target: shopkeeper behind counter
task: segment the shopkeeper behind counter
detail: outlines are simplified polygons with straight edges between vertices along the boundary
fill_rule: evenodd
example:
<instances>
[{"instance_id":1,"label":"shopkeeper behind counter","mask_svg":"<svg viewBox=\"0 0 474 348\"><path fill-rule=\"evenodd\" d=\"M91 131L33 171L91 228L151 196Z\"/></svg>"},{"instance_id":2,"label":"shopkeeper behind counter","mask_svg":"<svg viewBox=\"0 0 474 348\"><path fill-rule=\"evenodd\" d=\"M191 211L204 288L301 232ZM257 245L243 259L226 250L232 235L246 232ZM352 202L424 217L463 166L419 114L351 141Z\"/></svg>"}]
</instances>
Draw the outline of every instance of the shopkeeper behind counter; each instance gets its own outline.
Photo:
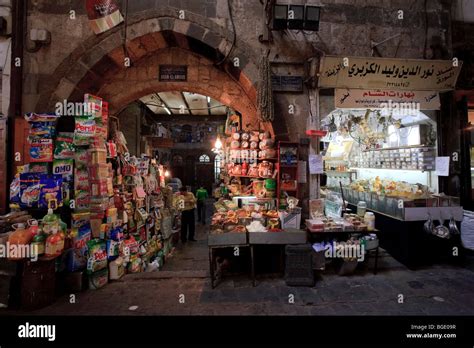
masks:
<instances>
[{"instance_id":1,"label":"shopkeeper behind counter","mask_svg":"<svg viewBox=\"0 0 474 348\"><path fill-rule=\"evenodd\" d=\"M184 205L181 217L181 239L184 245L187 240L192 241L196 241L194 237L195 233L195 218L196 198L192 192L188 192L186 187L180 187L180 195L183 195Z\"/></svg>"}]
</instances>

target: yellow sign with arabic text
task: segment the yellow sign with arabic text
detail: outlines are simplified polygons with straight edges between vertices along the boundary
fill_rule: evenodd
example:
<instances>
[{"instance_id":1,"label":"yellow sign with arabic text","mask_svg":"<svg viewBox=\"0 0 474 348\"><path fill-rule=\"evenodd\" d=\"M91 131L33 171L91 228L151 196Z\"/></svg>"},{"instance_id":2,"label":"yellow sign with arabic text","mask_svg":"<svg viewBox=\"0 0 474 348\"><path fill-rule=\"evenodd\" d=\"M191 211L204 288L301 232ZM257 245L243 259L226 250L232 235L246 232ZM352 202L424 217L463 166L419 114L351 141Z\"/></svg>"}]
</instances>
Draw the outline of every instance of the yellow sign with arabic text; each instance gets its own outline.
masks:
<instances>
[{"instance_id":1,"label":"yellow sign with arabic text","mask_svg":"<svg viewBox=\"0 0 474 348\"><path fill-rule=\"evenodd\" d=\"M365 57L343 57L327 56L322 59L320 68L319 79L319 88L347 88L370 89L385 89L445 91L454 89L462 64L460 61L455 62L450 60L430 60L398 59Z\"/></svg>"}]
</instances>

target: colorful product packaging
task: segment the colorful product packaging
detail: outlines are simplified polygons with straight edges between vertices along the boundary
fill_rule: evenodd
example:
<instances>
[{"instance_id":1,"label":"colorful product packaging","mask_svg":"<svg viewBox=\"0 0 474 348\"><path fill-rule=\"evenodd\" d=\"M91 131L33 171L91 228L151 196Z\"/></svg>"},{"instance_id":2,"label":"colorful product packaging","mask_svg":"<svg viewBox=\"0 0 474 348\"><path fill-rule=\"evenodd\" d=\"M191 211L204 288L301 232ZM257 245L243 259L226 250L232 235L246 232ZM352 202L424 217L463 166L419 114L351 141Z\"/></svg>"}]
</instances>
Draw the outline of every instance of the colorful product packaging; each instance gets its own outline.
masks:
<instances>
[{"instance_id":1,"label":"colorful product packaging","mask_svg":"<svg viewBox=\"0 0 474 348\"><path fill-rule=\"evenodd\" d=\"M88 163L88 158L87 149L85 148L76 148L75 156L74 157L76 168L79 168L86 167Z\"/></svg>"},{"instance_id":2,"label":"colorful product packaging","mask_svg":"<svg viewBox=\"0 0 474 348\"><path fill-rule=\"evenodd\" d=\"M95 290L104 287L108 282L108 271L107 266L106 268L96 272L89 275L89 289Z\"/></svg>"},{"instance_id":3,"label":"colorful product packaging","mask_svg":"<svg viewBox=\"0 0 474 348\"><path fill-rule=\"evenodd\" d=\"M52 139L55 135L55 122L30 122L30 127L28 139L30 142L35 140L44 139Z\"/></svg>"},{"instance_id":4,"label":"colorful product packaging","mask_svg":"<svg viewBox=\"0 0 474 348\"><path fill-rule=\"evenodd\" d=\"M91 239L91 233L90 224L88 218L89 213L76 213L72 215L72 222L73 244L73 248L70 249L68 257L68 271L73 272L85 269L87 265L88 255L88 251L87 244Z\"/></svg>"},{"instance_id":5,"label":"colorful product packaging","mask_svg":"<svg viewBox=\"0 0 474 348\"><path fill-rule=\"evenodd\" d=\"M29 122L52 122L56 120L59 116L55 114L44 114L32 113L29 113L25 114L25 120Z\"/></svg>"},{"instance_id":6,"label":"colorful product packaging","mask_svg":"<svg viewBox=\"0 0 474 348\"><path fill-rule=\"evenodd\" d=\"M94 136L95 134L96 123L93 117L81 116L75 117L75 131L74 144L80 146L88 145L90 142L90 138Z\"/></svg>"},{"instance_id":7,"label":"colorful product packaging","mask_svg":"<svg viewBox=\"0 0 474 348\"><path fill-rule=\"evenodd\" d=\"M74 133L60 133L56 139L54 153L54 159L73 159L75 155Z\"/></svg>"},{"instance_id":8,"label":"colorful product packaging","mask_svg":"<svg viewBox=\"0 0 474 348\"><path fill-rule=\"evenodd\" d=\"M40 197L40 174L32 173L26 173L24 174L20 174L20 207L25 209L30 208L37 208Z\"/></svg>"},{"instance_id":9,"label":"colorful product packaging","mask_svg":"<svg viewBox=\"0 0 474 348\"><path fill-rule=\"evenodd\" d=\"M106 164L107 156L107 152L105 149L97 148L93 148L88 150L88 157L89 163L93 165L100 164Z\"/></svg>"},{"instance_id":10,"label":"colorful product packaging","mask_svg":"<svg viewBox=\"0 0 474 348\"><path fill-rule=\"evenodd\" d=\"M43 174L47 174L48 172L49 167L48 163L30 163L29 166L28 172L33 173Z\"/></svg>"},{"instance_id":11,"label":"colorful product packaging","mask_svg":"<svg viewBox=\"0 0 474 348\"><path fill-rule=\"evenodd\" d=\"M79 168L75 168L74 171L74 189L77 190L84 190L89 191L89 178L88 171L85 169Z\"/></svg>"},{"instance_id":12,"label":"colorful product packaging","mask_svg":"<svg viewBox=\"0 0 474 348\"><path fill-rule=\"evenodd\" d=\"M96 272L105 268L107 268L107 254L106 245L105 241L98 239L94 238L86 243L87 245L88 251L87 272L90 274Z\"/></svg>"},{"instance_id":13,"label":"colorful product packaging","mask_svg":"<svg viewBox=\"0 0 474 348\"><path fill-rule=\"evenodd\" d=\"M29 153L31 162L53 162L53 143L52 139L34 139L29 145Z\"/></svg>"},{"instance_id":14,"label":"colorful product packaging","mask_svg":"<svg viewBox=\"0 0 474 348\"><path fill-rule=\"evenodd\" d=\"M58 175L40 174L40 197L38 206L41 208L46 209L50 207L53 209L62 206L62 175Z\"/></svg>"},{"instance_id":15,"label":"colorful product packaging","mask_svg":"<svg viewBox=\"0 0 474 348\"><path fill-rule=\"evenodd\" d=\"M61 175L63 177L72 177L74 170L73 160L71 159L59 159L53 161L53 174L57 175Z\"/></svg>"}]
</instances>

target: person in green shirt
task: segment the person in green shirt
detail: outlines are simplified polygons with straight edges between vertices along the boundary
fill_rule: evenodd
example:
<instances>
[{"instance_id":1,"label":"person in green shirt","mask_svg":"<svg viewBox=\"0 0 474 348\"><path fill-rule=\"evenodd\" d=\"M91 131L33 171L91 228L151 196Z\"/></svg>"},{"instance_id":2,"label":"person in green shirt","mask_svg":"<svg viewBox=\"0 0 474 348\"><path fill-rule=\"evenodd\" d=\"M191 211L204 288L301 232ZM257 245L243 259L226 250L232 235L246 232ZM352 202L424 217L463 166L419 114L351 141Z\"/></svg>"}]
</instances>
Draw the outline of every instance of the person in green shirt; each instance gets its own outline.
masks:
<instances>
[{"instance_id":1,"label":"person in green shirt","mask_svg":"<svg viewBox=\"0 0 474 348\"><path fill-rule=\"evenodd\" d=\"M205 210L205 202L208 197L208 193L206 189L202 186L200 186L200 187L196 192L197 203L198 217L198 222L201 222L204 226L205 224L206 217Z\"/></svg>"}]
</instances>

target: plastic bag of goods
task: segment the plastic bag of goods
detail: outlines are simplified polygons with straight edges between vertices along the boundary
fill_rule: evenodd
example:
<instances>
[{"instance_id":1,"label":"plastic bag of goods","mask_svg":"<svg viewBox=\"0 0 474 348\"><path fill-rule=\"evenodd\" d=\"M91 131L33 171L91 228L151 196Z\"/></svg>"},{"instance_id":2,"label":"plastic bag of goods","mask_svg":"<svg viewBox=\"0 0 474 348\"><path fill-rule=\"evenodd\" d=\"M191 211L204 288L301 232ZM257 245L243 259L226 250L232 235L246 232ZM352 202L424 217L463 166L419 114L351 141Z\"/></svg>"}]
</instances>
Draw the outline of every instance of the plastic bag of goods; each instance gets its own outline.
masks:
<instances>
[{"instance_id":1,"label":"plastic bag of goods","mask_svg":"<svg viewBox=\"0 0 474 348\"><path fill-rule=\"evenodd\" d=\"M474 250L474 212L468 211L464 211L464 216L463 220L461 224L461 239L463 247L467 249Z\"/></svg>"}]
</instances>

